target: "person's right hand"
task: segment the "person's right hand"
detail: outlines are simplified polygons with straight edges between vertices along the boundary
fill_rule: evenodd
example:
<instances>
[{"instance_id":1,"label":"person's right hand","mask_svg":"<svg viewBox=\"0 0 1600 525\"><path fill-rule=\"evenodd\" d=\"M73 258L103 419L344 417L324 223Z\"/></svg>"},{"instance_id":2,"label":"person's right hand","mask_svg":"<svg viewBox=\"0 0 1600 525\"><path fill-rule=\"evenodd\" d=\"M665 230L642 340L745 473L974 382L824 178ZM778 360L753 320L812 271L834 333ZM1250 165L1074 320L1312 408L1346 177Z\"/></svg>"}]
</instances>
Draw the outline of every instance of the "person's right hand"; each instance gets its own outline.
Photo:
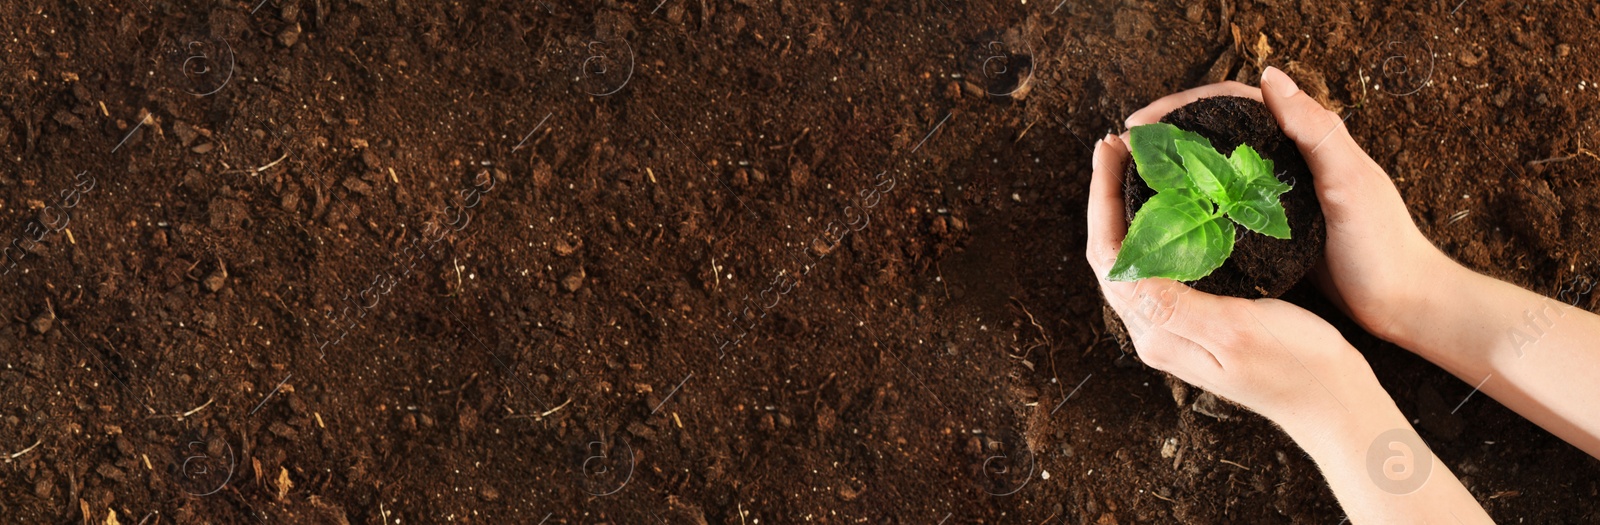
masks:
<instances>
[{"instance_id":1,"label":"person's right hand","mask_svg":"<svg viewBox=\"0 0 1600 525\"><path fill-rule=\"evenodd\" d=\"M1455 524L1493 522L1441 460L1428 451L1360 355L1332 327L1309 312L1276 299L1251 300L1213 296L1165 279L1147 279L1134 284L1099 279L1107 301L1125 321L1137 352L1146 363L1245 406L1273 420L1314 459L1352 522L1441 523L1447 514ZM1438 273L1459 267L1431 245L1412 221L1399 192L1384 172L1354 142L1337 116L1320 106L1277 69L1266 70L1260 89L1232 82L1204 86L1162 98L1128 117L1128 127L1155 122L1172 110L1201 98L1226 94L1262 100L1308 162L1327 226L1327 245L1317 273L1325 293L1368 330L1388 339L1410 330L1399 318L1412 318L1427 296L1423 286L1437 286ZM1107 274L1126 228L1120 194L1127 153L1125 141L1109 138L1097 145L1089 194L1087 258L1099 277ZM1410 459L1425 462L1428 474L1414 475L1423 463L1406 462L1405 486L1379 482L1396 479L1387 470L1397 445L1404 446Z\"/></svg>"},{"instance_id":2,"label":"person's right hand","mask_svg":"<svg viewBox=\"0 0 1600 525\"><path fill-rule=\"evenodd\" d=\"M1404 318L1428 298L1427 286L1443 272L1459 267L1426 239L1412 219L1401 196L1388 175L1352 138L1340 117L1320 105L1283 72L1269 66L1261 76L1262 98L1287 136L1295 141L1314 176L1314 185L1326 223L1327 237L1324 262L1317 271L1320 286L1329 298L1369 332L1394 342L1405 336Z\"/></svg>"},{"instance_id":3,"label":"person's right hand","mask_svg":"<svg viewBox=\"0 0 1600 525\"><path fill-rule=\"evenodd\" d=\"M1316 269L1318 284L1329 298L1370 333L1405 346L1411 329L1405 324L1429 297L1427 286L1435 285L1444 273L1463 269L1438 250L1420 233L1390 177L1357 145L1339 117L1316 102L1279 69L1269 67L1263 72L1260 89L1237 82L1226 82L1198 87L1159 99L1128 117L1126 127L1153 123L1172 110L1199 99L1214 96L1241 96L1265 102L1286 135L1295 141L1314 176L1314 186L1328 227L1324 259Z\"/></svg>"}]
</instances>

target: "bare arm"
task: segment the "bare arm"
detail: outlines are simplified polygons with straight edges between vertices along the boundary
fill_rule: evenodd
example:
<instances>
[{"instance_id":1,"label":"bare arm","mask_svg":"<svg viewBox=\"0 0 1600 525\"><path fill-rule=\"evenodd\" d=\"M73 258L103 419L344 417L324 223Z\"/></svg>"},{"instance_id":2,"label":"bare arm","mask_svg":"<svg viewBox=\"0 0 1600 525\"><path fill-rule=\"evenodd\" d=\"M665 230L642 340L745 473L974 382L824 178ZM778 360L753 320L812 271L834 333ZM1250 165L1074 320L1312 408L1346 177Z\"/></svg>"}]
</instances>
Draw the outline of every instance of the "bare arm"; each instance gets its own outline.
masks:
<instances>
[{"instance_id":1,"label":"bare arm","mask_svg":"<svg viewBox=\"0 0 1600 525\"><path fill-rule=\"evenodd\" d=\"M1432 453L1392 401L1373 379L1373 384L1355 397L1350 412L1335 412L1315 421L1286 420L1279 423L1317 464L1351 523L1437 523L1454 525L1492 523L1488 515L1445 464Z\"/></svg>"},{"instance_id":2,"label":"bare arm","mask_svg":"<svg viewBox=\"0 0 1600 525\"><path fill-rule=\"evenodd\" d=\"M1262 95L1287 135L1295 140L1312 170L1328 228L1324 270L1318 275L1324 292L1369 331L1410 350L1444 368L1545 429L1595 457L1600 457L1600 411L1593 408L1600 394L1600 317L1465 269L1434 247L1413 223L1401 196L1386 173L1355 143L1337 116L1321 107L1281 72L1270 68L1262 77Z\"/></svg>"},{"instance_id":3,"label":"bare arm","mask_svg":"<svg viewBox=\"0 0 1600 525\"><path fill-rule=\"evenodd\" d=\"M1448 262L1440 268L1439 294L1425 297L1415 313L1396 325L1391 340L1443 368L1549 432L1600 459L1600 411L1595 408L1600 399L1600 316Z\"/></svg>"},{"instance_id":4,"label":"bare arm","mask_svg":"<svg viewBox=\"0 0 1600 525\"><path fill-rule=\"evenodd\" d=\"M1110 136L1096 147L1088 207L1088 239L1086 256L1099 277L1104 297L1126 323L1139 357L1147 364L1256 411L1274 421L1317 462L1352 523L1490 523L1489 517L1449 469L1431 454L1377 380L1366 360L1328 323L1301 308L1275 299L1250 300L1210 295L1166 279L1150 279L1133 283L1105 280L1127 228L1122 211L1121 176L1128 154L1122 140Z\"/></svg>"}]
</instances>

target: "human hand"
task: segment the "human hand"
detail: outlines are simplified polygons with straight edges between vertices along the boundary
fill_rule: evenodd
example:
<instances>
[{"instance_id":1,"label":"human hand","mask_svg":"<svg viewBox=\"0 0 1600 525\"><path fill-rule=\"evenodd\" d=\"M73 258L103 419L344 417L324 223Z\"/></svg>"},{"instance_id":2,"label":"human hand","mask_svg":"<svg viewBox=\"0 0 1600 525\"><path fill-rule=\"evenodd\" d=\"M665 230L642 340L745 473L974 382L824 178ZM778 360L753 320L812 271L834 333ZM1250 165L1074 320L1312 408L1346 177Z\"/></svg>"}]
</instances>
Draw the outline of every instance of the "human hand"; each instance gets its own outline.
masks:
<instances>
[{"instance_id":1,"label":"human hand","mask_svg":"<svg viewBox=\"0 0 1600 525\"><path fill-rule=\"evenodd\" d=\"M1442 273L1461 269L1425 238L1410 217L1402 197L1388 175L1355 142L1340 118L1307 95L1284 73L1270 66L1263 72L1260 89L1235 82L1212 84L1165 97L1128 117L1127 127L1153 123L1170 111L1200 98L1223 95L1242 96L1265 102L1286 135L1296 143L1313 174L1315 188L1325 219L1327 234L1324 259L1316 271L1319 287L1336 304L1369 332L1391 341L1400 342L1407 338L1406 313L1417 310L1429 295L1426 286Z\"/></svg>"},{"instance_id":2,"label":"human hand","mask_svg":"<svg viewBox=\"0 0 1600 525\"><path fill-rule=\"evenodd\" d=\"M1169 279L1147 279L1135 282L1113 282L1106 278L1127 231L1122 194L1122 177L1129 155L1125 142L1113 135L1096 144L1088 206L1088 236L1086 256L1095 272L1107 301L1125 322L1139 357L1147 364L1260 413L1288 429L1309 430L1339 414L1350 414L1353 402L1387 398L1361 355L1329 324L1307 311L1278 299L1251 300L1206 294Z\"/></svg>"},{"instance_id":3,"label":"human hand","mask_svg":"<svg viewBox=\"0 0 1600 525\"><path fill-rule=\"evenodd\" d=\"M1129 155L1125 140L1109 135L1096 146L1089 194L1087 256L1108 302L1123 319L1139 357L1149 365L1240 404L1274 421L1315 460L1352 522L1432 522L1448 515L1457 523L1493 523L1447 467L1417 440L1404 442L1433 475L1407 479L1397 488L1387 470L1397 433L1415 438L1415 432L1376 379L1368 363L1326 322L1307 311L1277 299L1247 299L1209 295L1168 279L1148 279L1132 283L1105 279L1127 232L1121 182ZM1264 101L1289 137L1295 140L1313 173L1328 232L1325 261L1317 273L1324 292L1369 330L1391 340L1404 330L1390 320L1425 300L1417 288L1429 273L1460 268L1430 245L1411 221L1396 188L1376 164L1351 139L1339 119L1312 100L1276 69L1269 68L1263 79L1265 91L1237 83L1214 84L1168 96L1129 116L1128 127L1155 122L1172 110L1200 98L1230 94Z\"/></svg>"}]
</instances>

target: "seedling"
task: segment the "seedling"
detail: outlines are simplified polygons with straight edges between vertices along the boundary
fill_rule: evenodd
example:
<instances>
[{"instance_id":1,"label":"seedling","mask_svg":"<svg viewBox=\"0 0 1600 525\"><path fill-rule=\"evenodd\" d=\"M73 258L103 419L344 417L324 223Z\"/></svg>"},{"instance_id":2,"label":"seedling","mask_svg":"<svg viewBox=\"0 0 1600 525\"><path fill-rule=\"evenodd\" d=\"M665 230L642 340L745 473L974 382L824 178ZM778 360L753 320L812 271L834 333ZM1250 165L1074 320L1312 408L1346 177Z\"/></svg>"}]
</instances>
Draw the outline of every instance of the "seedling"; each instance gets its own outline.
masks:
<instances>
[{"instance_id":1,"label":"seedling","mask_svg":"<svg viewBox=\"0 0 1600 525\"><path fill-rule=\"evenodd\" d=\"M1263 158L1249 145L1241 145L1225 157L1204 137L1169 124L1161 123L1134 127L1130 132L1131 151L1139 176L1156 193L1137 211L1108 278L1115 281L1133 281L1157 276L1182 281L1197 281L1220 267L1232 253L1235 240L1235 224L1278 239L1289 239L1291 232L1279 197L1293 188L1273 175L1273 161Z\"/></svg>"}]
</instances>

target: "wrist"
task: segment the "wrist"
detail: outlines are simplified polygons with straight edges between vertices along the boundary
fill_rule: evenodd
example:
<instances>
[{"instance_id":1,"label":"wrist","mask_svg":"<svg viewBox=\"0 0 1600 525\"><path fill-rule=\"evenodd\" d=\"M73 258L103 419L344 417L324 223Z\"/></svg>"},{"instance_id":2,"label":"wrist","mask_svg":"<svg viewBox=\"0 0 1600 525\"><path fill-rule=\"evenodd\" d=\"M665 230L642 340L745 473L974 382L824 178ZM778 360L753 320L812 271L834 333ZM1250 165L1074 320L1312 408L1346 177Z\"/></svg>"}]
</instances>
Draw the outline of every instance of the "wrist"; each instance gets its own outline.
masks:
<instances>
[{"instance_id":1,"label":"wrist","mask_svg":"<svg viewBox=\"0 0 1600 525\"><path fill-rule=\"evenodd\" d=\"M1335 357L1331 360L1311 363L1312 367L1322 373L1315 374L1315 384L1303 389L1304 396L1293 405L1269 416L1292 438L1303 446L1307 443L1321 440L1328 436L1351 435L1351 431L1376 424L1389 425L1396 421L1404 423L1405 419L1378 380L1370 365L1354 347L1340 340L1344 348L1331 354Z\"/></svg>"},{"instance_id":2,"label":"wrist","mask_svg":"<svg viewBox=\"0 0 1600 525\"><path fill-rule=\"evenodd\" d=\"M1286 433L1319 464L1333 463L1352 454L1363 454L1373 441L1391 430L1399 429L1405 432L1412 432L1409 423L1386 392L1377 386L1374 378L1373 388L1377 394L1364 393L1359 396L1346 396L1342 401L1342 406L1305 417L1292 418L1290 424L1281 425Z\"/></svg>"},{"instance_id":3,"label":"wrist","mask_svg":"<svg viewBox=\"0 0 1600 525\"><path fill-rule=\"evenodd\" d=\"M1388 396L1377 388L1369 399L1356 400L1348 406L1349 410L1285 430L1315 463L1352 522L1378 522L1419 523L1432 522L1443 513L1450 513L1457 523L1492 523L1471 495L1443 462L1436 457Z\"/></svg>"},{"instance_id":4,"label":"wrist","mask_svg":"<svg viewBox=\"0 0 1600 525\"><path fill-rule=\"evenodd\" d=\"M1459 298L1477 274L1463 266L1429 244L1418 258L1411 274L1405 277L1409 282L1396 301L1397 307L1392 310L1392 318L1379 329L1369 329L1378 337L1414 352L1425 346L1431 334L1436 334L1441 326L1454 317L1461 304Z\"/></svg>"}]
</instances>

